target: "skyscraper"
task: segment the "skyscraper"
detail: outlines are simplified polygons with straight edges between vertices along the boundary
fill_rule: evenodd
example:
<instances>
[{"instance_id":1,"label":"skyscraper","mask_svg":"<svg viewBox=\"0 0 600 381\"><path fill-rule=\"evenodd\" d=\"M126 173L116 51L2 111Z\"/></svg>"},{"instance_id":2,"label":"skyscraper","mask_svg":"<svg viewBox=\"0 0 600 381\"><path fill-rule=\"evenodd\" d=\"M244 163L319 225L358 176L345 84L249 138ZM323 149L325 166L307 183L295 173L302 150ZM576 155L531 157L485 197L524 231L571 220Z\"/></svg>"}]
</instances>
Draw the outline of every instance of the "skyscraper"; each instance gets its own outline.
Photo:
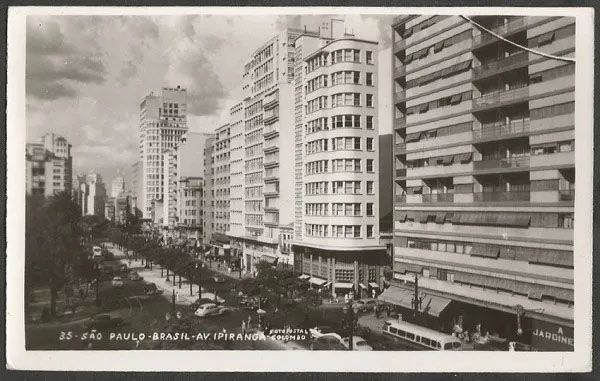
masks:
<instances>
[{"instance_id":1,"label":"skyscraper","mask_svg":"<svg viewBox=\"0 0 600 381\"><path fill-rule=\"evenodd\" d=\"M41 195L48 197L63 191L71 192L73 178L72 167L71 145L64 137L51 133L42 136L39 143L27 143L26 148L26 194Z\"/></svg>"},{"instance_id":2,"label":"skyscraper","mask_svg":"<svg viewBox=\"0 0 600 381\"><path fill-rule=\"evenodd\" d=\"M163 200L164 172L163 155L166 150L174 148L182 136L187 130L187 111L186 90L178 86L174 88L163 88L160 95L150 94L140 103L139 147L142 170L142 194L141 205L144 218L150 217L153 200Z\"/></svg>"},{"instance_id":3,"label":"skyscraper","mask_svg":"<svg viewBox=\"0 0 600 381\"><path fill-rule=\"evenodd\" d=\"M118 197L120 193L121 193L125 191L125 182L124 178L125 177L119 176L113 179L111 183L111 197Z\"/></svg>"}]
</instances>

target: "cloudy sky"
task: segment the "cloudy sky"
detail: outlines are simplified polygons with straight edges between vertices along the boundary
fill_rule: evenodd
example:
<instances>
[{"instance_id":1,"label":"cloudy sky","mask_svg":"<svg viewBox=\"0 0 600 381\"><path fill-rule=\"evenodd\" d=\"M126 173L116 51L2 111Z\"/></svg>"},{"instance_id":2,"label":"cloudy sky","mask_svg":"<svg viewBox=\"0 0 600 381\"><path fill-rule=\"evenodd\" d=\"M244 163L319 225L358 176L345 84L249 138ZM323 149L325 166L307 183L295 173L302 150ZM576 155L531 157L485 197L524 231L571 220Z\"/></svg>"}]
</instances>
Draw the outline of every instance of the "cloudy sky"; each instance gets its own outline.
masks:
<instances>
[{"instance_id":1,"label":"cloudy sky","mask_svg":"<svg viewBox=\"0 0 600 381\"><path fill-rule=\"evenodd\" d=\"M43 133L51 131L65 136L73 144L74 172L99 171L108 183L118 170L126 173L137 158L138 120L139 104L145 95L164 86L180 85L188 89L189 128L194 131L211 131L226 120L228 108L240 98L242 68L245 60L259 45L287 26L299 27L306 25L311 29L318 25L321 17L284 15L247 16L221 15L165 16L28 16L27 21L26 95L27 111L27 141L36 141ZM390 15L338 15L358 37L380 41L380 78L390 78ZM391 105L381 95L389 95L391 81L380 82L380 115L388 116ZM391 130L391 124L383 117L382 131Z\"/></svg>"}]
</instances>

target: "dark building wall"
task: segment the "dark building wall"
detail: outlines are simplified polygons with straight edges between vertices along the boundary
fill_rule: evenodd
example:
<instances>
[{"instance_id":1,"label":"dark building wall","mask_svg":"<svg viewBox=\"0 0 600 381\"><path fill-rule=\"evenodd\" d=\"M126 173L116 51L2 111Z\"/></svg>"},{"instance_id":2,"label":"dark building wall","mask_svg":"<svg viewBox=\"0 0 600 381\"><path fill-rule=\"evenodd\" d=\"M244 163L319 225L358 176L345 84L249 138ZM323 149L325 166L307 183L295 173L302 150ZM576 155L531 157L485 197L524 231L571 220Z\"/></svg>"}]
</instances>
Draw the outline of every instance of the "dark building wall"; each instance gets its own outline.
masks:
<instances>
[{"instance_id":1,"label":"dark building wall","mask_svg":"<svg viewBox=\"0 0 600 381\"><path fill-rule=\"evenodd\" d=\"M392 213L393 209L393 139L392 133L379 135L379 213L380 219Z\"/></svg>"}]
</instances>

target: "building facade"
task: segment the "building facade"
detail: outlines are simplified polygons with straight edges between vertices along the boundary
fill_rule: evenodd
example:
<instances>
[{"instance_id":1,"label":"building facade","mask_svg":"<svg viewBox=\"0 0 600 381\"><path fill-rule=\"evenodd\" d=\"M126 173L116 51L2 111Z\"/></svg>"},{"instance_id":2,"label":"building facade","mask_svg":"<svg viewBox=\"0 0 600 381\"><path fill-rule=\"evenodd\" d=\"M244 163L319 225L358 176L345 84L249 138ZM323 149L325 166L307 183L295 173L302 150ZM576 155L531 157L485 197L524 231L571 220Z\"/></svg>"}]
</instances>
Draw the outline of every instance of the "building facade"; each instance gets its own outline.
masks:
<instances>
[{"instance_id":1,"label":"building facade","mask_svg":"<svg viewBox=\"0 0 600 381\"><path fill-rule=\"evenodd\" d=\"M125 181L124 177L120 176L116 176L112 181L111 184L111 192L110 196L115 198L119 196L122 192L125 192Z\"/></svg>"},{"instance_id":2,"label":"building facade","mask_svg":"<svg viewBox=\"0 0 600 381\"><path fill-rule=\"evenodd\" d=\"M140 104L139 141L139 147L142 175L142 185L141 204L143 215L147 219L151 214L153 200L162 200L164 185L164 171L163 156L166 150L174 148L187 130L187 111L186 90L178 86L174 88L163 88L160 95L149 94Z\"/></svg>"},{"instance_id":3,"label":"building facade","mask_svg":"<svg viewBox=\"0 0 600 381\"><path fill-rule=\"evenodd\" d=\"M197 242L201 241L203 233L202 228L202 223L204 212L201 207L202 201L203 177L180 177L178 181L178 186L177 209L178 213L177 228L179 236L188 239L192 239Z\"/></svg>"},{"instance_id":4,"label":"building facade","mask_svg":"<svg viewBox=\"0 0 600 381\"><path fill-rule=\"evenodd\" d=\"M575 19L562 17L486 16L472 18L473 22L458 16L399 16L393 24L394 46L394 166L395 170L394 253L394 280L411 288L416 274L420 288L442 307L438 312L449 309L452 319L468 327L478 323L503 336L517 339L538 348L572 350L573 304L573 208L575 183L574 146L574 63L543 56L534 51L565 57L575 57ZM540 330L563 331L570 344L532 334ZM501 40L484 29L489 30L535 52L530 52Z\"/></svg>"},{"instance_id":5,"label":"building facade","mask_svg":"<svg viewBox=\"0 0 600 381\"><path fill-rule=\"evenodd\" d=\"M295 226L298 236L294 237L294 254L301 257L301 272L311 277L308 281L319 287L328 287L333 296L353 291L355 295L366 296L379 287L381 267L385 258L385 247L379 243L379 206L377 92L377 62L378 46L376 42L362 40L344 32L342 27L337 35L333 33L337 28L332 25L327 34L301 36L296 43L296 73L303 72L296 79L296 151L296 158L301 157L301 166L296 166L296 205L301 206Z\"/></svg>"},{"instance_id":6,"label":"building facade","mask_svg":"<svg viewBox=\"0 0 600 381\"><path fill-rule=\"evenodd\" d=\"M82 209L82 215L94 215L104 217L105 215L105 206L107 194L105 186L101 175L97 173L88 173L85 177L85 183L81 185L82 199L86 205Z\"/></svg>"},{"instance_id":7,"label":"building facade","mask_svg":"<svg viewBox=\"0 0 600 381\"><path fill-rule=\"evenodd\" d=\"M42 136L39 143L28 143L26 146L26 193L32 195L40 195L45 197L49 197L63 191L71 192L73 176L72 167L71 145L64 137L51 133Z\"/></svg>"},{"instance_id":8,"label":"building facade","mask_svg":"<svg viewBox=\"0 0 600 381\"><path fill-rule=\"evenodd\" d=\"M243 250L243 242L240 238L244 236L244 207L245 203L244 190L245 179L244 176L244 168L245 164L244 155L244 143L245 139L244 128L244 102L239 102L230 108L229 129L230 127L229 162L230 167L229 174L229 187L230 191L229 198L229 228L226 233L229 238L231 247L231 255L241 262Z\"/></svg>"}]
</instances>

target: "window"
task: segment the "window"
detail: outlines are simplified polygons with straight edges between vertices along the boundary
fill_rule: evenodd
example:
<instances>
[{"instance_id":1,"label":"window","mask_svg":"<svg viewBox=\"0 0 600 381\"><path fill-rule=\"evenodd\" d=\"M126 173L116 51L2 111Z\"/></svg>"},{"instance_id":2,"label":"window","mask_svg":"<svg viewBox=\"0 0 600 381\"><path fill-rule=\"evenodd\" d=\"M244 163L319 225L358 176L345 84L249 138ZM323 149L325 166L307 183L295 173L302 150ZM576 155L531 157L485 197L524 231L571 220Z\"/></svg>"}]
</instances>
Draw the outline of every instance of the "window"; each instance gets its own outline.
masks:
<instances>
[{"instance_id":1,"label":"window","mask_svg":"<svg viewBox=\"0 0 600 381\"><path fill-rule=\"evenodd\" d=\"M373 123L373 116L367 116L366 119L366 128L368 129L372 129L374 128Z\"/></svg>"},{"instance_id":2,"label":"window","mask_svg":"<svg viewBox=\"0 0 600 381\"><path fill-rule=\"evenodd\" d=\"M373 205L375 204L371 203L367 203L366 206L366 212L367 216L373 216L374 214Z\"/></svg>"},{"instance_id":3,"label":"window","mask_svg":"<svg viewBox=\"0 0 600 381\"><path fill-rule=\"evenodd\" d=\"M369 194L374 194L374 182L372 181L367 181L366 189L366 193Z\"/></svg>"},{"instance_id":4,"label":"window","mask_svg":"<svg viewBox=\"0 0 600 381\"><path fill-rule=\"evenodd\" d=\"M367 72L366 75L366 85L369 86L373 86L373 73Z\"/></svg>"},{"instance_id":5,"label":"window","mask_svg":"<svg viewBox=\"0 0 600 381\"><path fill-rule=\"evenodd\" d=\"M373 52L371 51L366 51L366 63L369 64L373 64Z\"/></svg>"},{"instance_id":6,"label":"window","mask_svg":"<svg viewBox=\"0 0 600 381\"><path fill-rule=\"evenodd\" d=\"M368 151L372 151L373 149L373 138L366 138L366 150Z\"/></svg>"},{"instance_id":7,"label":"window","mask_svg":"<svg viewBox=\"0 0 600 381\"><path fill-rule=\"evenodd\" d=\"M367 159L366 170L368 172L372 172L374 171L373 166L374 159Z\"/></svg>"},{"instance_id":8,"label":"window","mask_svg":"<svg viewBox=\"0 0 600 381\"><path fill-rule=\"evenodd\" d=\"M371 94L366 94L366 106L369 107L374 107L373 102L373 95Z\"/></svg>"},{"instance_id":9,"label":"window","mask_svg":"<svg viewBox=\"0 0 600 381\"><path fill-rule=\"evenodd\" d=\"M367 225L367 238L373 238L374 231L373 229L373 225Z\"/></svg>"}]
</instances>

